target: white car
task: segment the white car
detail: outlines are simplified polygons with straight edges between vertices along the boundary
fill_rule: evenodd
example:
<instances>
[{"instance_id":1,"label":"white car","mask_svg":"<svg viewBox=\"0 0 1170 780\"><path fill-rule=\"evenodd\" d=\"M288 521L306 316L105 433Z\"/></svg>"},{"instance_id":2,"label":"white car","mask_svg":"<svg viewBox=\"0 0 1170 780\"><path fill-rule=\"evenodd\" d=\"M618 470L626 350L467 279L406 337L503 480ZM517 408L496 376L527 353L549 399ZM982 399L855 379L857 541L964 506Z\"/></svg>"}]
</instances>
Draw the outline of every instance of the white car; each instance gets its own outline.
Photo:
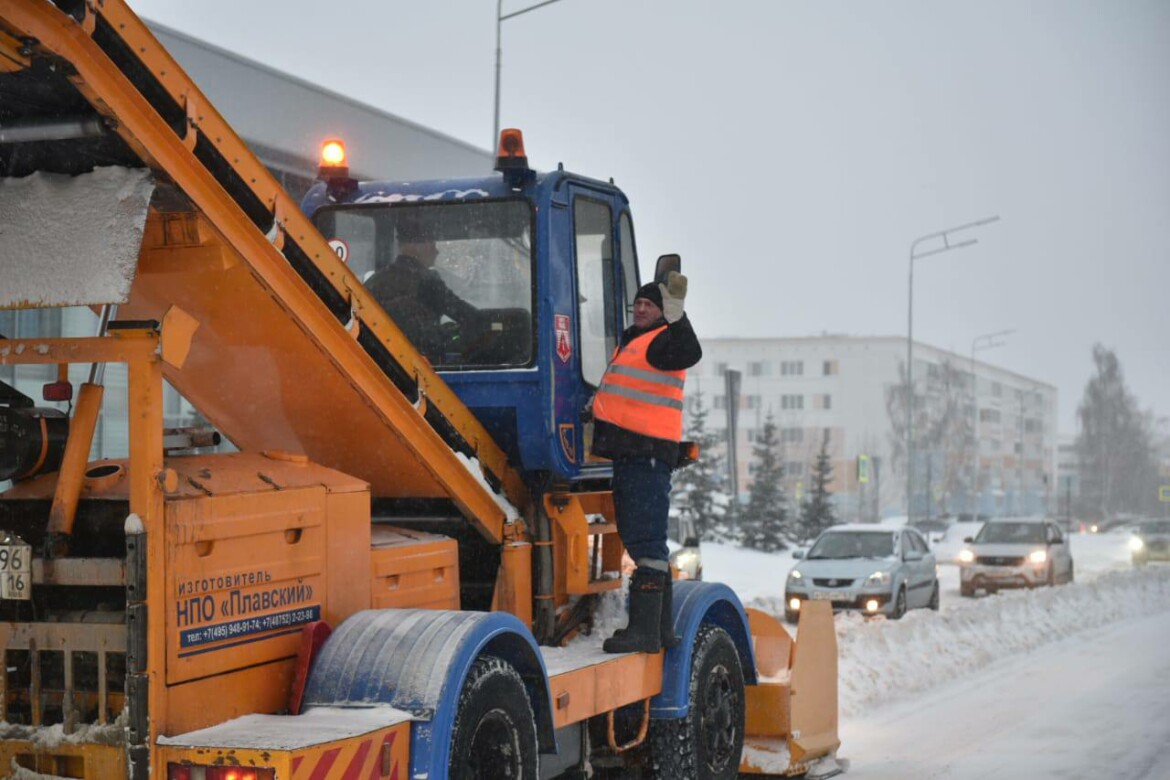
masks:
<instances>
[{"instance_id":1,"label":"white car","mask_svg":"<svg viewBox=\"0 0 1170 780\"><path fill-rule=\"evenodd\" d=\"M1005 588L1032 587L1072 582L1074 578L1074 565L1067 538L1056 524L1048 520L1027 518L994 519L986 523L975 537L964 539L966 545L959 555L960 577L960 594L965 597L974 596L977 590L982 589L989 593Z\"/></svg>"}]
</instances>

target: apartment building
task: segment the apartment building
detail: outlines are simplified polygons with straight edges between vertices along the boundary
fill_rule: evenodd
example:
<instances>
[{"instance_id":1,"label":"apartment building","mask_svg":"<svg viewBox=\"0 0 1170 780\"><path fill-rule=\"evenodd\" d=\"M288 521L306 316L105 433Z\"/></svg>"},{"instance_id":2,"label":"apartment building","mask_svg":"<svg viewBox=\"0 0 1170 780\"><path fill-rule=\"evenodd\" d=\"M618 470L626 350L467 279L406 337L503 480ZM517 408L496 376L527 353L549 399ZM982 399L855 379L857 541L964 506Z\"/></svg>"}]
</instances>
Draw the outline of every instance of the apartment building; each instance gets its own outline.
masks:
<instances>
[{"instance_id":1,"label":"apartment building","mask_svg":"<svg viewBox=\"0 0 1170 780\"><path fill-rule=\"evenodd\" d=\"M907 513L905 367L907 341L902 337L825 336L802 338L704 338L704 359L687 374L688 411L693 411L700 397L708 410L708 425L726 439L730 405L737 416L735 443L736 478L741 499L752 481L752 450L771 414L785 465L785 486L793 502L808 488L812 463L824 443L835 468L831 488L843 519L870 519ZM913 453L913 516L1037 514L1048 510L1056 499L1057 391L1054 386L963 355L914 342L915 429ZM727 372L740 372L738 399L728 397ZM868 458L866 473L859 479L858 456Z\"/></svg>"}]
</instances>

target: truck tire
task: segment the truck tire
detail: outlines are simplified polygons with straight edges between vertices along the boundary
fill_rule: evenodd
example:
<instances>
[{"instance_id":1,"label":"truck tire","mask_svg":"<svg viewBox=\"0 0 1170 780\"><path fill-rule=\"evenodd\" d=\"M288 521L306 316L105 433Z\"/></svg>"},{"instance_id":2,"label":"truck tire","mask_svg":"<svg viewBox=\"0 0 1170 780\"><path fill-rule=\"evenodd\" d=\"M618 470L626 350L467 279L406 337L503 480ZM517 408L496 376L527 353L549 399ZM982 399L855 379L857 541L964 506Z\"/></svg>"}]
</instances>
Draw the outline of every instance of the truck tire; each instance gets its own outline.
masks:
<instances>
[{"instance_id":1,"label":"truck tire","mask_svg":"<svg viewBox=\"0 0 1170 780\"><path fill-rule=\"evenodd\" d=\"M960 586L960 596L968 598L974 597L976 589L973 584L961 583Z\"/></svg>"},{"instance_id":2,"label":"truck tire","mask_svg":"<svg viewBox=\"0 0 1170 780\"><path fill-rule=\"evenodd\" d=\"M685 718L652 720L650 726L651 777L667 780L731 780L737 777L743 747L745 715L745 698L742 668L737 650L731 636L722 628L708 624L701 627L696 638L692 657L689 693L690 709Z\"/></svg>"},{"instance_id":3,"label":"truck tire","mask_svg":"<svg viewBox=\"0 0 1170 780\"><path fill-rule=\"evenodd\" d=\"M451 780L538 780L538 755L535 720L527 691L521 677L511 665L493 655L478 658L469 672L461 692L453 728L447 777Z\"/></svg>"}]
</instances>

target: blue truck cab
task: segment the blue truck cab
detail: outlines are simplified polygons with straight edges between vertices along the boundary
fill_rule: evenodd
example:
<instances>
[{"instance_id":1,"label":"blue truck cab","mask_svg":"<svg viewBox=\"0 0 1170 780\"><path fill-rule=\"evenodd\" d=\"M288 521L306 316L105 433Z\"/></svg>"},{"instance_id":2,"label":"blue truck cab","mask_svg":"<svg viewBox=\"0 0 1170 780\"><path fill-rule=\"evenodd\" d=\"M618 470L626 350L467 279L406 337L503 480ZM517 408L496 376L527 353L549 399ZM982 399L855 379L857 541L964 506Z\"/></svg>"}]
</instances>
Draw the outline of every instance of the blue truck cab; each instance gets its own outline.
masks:
<instances>
[{"instance_id":1,"label":"blue truck cab","mask_svg":"<svg viewBox=\"0 0 1170 780\"><path fill-rule=\"evenodd\" d=\"M303 198L303 210L417 348L426 357L525 474L544 473L562 484L610 477L609 463L589 458L590 425L585 412L623 329L632 321L632 304L639 282L633 223L627 197L617 186L562 170L542 173L529 169L519 131L503 131L495 176L407 182L353 181L344 165L322 165L321 178Z\"/></svg>"}]
</instances>

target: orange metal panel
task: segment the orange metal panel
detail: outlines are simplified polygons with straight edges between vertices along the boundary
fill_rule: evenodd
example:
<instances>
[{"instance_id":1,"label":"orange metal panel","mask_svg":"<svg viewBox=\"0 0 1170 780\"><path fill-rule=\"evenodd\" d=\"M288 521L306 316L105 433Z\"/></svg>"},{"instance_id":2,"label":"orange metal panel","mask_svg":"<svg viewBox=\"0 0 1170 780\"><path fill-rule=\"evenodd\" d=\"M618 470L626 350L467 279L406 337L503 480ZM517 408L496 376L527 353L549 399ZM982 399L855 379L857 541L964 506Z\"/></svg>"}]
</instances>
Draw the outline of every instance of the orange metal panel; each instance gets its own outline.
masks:
<instances>
[{"instance_id":1,"label":"orange metal panel","mask_svg":"<svg viewBox=\"0 0 1170 780\"><path fill-rule=\"evenodd\" d=\"M831 607L828 602L809 601L802 607L798 624L798 638L792 659L791 674L791 730L794 736L788 741L794 762L806 761L835 751L840 743L838 736L838 649Z\"/></svg>"},{"instance_id":2,"label":"orange metal panel","mask_svg":"<svg viewBox=\"0 0 1170 780\"><path fill-rule=\"evenodd\" d=\"M325 519L325 489L303 487L248 494L230 494L168 501L169 579L166 596L167 681L173 683L295 655L299 646L300 626L322 617L322 607L327 590Z\"/></svg>"},{"instance_id":3,"label":"orange metal panel","mask_svg":"<svg viewBox=\"0 0 1170 780\"><path fill-rule=\"evenodd\" d=\"M22 776L59 777L77 778L81 780L107 780L111 778L126 776L126 761L125 752L121 745L82 743L73 743L63 740L48 748L45 743L26 740L0 739L0 771L3 777ZM30 772L25 775L15 775L9 774L14 764Z\"/></svg>"},{"instance_id":4,"label":"orange metal panel","mask_svg":"<svg viewBox=\"0 0 1170 780\"><path fill-rule=\"evenodd\" d=\"M286 709L294 671L294 658L287 658L275 662L239 669L228 673L167 686L168 720L160 732L170 735L179 734L221 723L252 713L275 713Z\"/></svg>"},{"instance_id":5,"label":"orange metal panel","mask_svg":"<svg viewBox=\"0 0 1170 780\"><path fill-rule=\"evenodd\" d=\"M460 603L457 543L455 539L380 525L373 529L370 556L372 563L371 591L372 607L377 608L417 608L458 610Z\"/></svg>"},{"instance_id":6,"label":"orange metal panel","mask_svg":"<svg viewBox=\"0 0 1170 780\"><path fill-rule=\"evenodd\" d=\"M552 676L549 681L554 709L554 727L559 728L656 695L662 689L662 652L655 654L631 654Z\"/></svg>"},{"instance_id":7,"label":"orange metal panel","mask_svg":"<svg viewBox=\"0 0 1170 780\"><path fill-rule=\"evenodd\" d=\"M790 706L789 689L787 683L763 683L744 687L746 695L745 701L746 715L745 734L752 736L786 737L790 732L791 725L789 721Z\"/></svg>"},{"instance_id":8,"label":"orange metal panel","mask_svg":"<svg viewBox=\"0 0 1170 780\"><path fill-rule=\"evenodd\" d=\"M141 333L133 337L107 337L40 339L11 339L0 342L0 365L38 365L69 363L114 363L153 359L158 349L158 335L151 333Z\"/></svg>"},{"instance_id":9,"label":"orange metal panel","mask_svg":"<svg viewBox=\"0 0 1170 780\"><path fill-rule=\"evenodd\" d=\"M784 627L773 616L753 608L746 608L754 646L757 670L762 677L772 677L786 673L789 667L792 654L793 641Z\"/></svg>"},{"instance_id":10,"label":"orange metal panel","mask_svg":"<svg viewBox=\"0 0 1170 780\"><path fill-rule=\"evenodd\" d=\"M335 574L327 579L322 618L334 627L350 615L371 606L371 595L366 583L370 581L371 561L368 552L371 531L370 520L370 500L368 491L363 484L361 492L330 492L327 499L327 523L326 530L328 571Z\"/></svg>"},{"instance_id":11,"label":"orange metal panel","mask_svg":"<svg viewBox=\"0 0 1170 780\"><path fill-rule=\"evenodd\" d=\"M533 620L532 559L532 546L529 542L505 542L501 550L501 561L493 595L492 609L511 613L531 628Z\"/></svg>"}]
</instances>

